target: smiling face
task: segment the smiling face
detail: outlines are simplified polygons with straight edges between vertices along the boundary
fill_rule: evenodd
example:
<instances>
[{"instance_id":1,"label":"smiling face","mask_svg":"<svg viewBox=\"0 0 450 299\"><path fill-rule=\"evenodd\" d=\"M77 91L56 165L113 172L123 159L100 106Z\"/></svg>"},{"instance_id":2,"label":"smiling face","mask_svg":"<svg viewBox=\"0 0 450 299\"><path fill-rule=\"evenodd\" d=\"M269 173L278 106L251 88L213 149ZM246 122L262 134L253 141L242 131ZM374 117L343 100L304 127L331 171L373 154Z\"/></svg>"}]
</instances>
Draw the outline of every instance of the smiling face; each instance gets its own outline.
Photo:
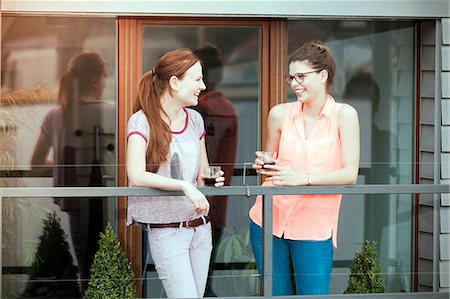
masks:
<instances>
[{"instance_id":1,"label":"smiling face","mask_svg":"<svg viewBox=\"0 0 450 299\"><path fill-rule=\"evenodd\" d=\"M186 71L181 79L173 76L173 82L171 82L171 86L176 93L176 97L181 103L183 107L194 106L198 104L198 98L201 92L206 89L203 79L202 67L200 61L198 61Z\"/></svg>"},{"instance_id":2,"label":"smiling face","mask_svg":"<svg viewBox=\"0 0 450 299\"><path fill-rule=\"evenodd\" d=\"M293 76L298 73L305 73L303 78L303 82L299 83L295 79L291 82L290 86L296 95L297 96L297 100L304 103L309 102L316 97L317 97L326 93L326 86L327 72L324 70L316 69L310 65L307 61L293 61L289 66L289 74Z\"/></svg>"}]
</instances>

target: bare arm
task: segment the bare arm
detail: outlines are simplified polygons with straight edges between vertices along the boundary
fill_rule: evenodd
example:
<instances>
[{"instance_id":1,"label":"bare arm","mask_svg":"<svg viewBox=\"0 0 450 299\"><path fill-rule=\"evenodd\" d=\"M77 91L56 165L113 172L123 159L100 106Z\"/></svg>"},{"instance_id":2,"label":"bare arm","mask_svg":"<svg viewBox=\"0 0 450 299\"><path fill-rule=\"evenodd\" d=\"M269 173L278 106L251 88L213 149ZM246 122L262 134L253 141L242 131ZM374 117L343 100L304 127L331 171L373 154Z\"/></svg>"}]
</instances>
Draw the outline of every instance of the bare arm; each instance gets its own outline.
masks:
<instances>
[{"instance_id":1,"label":"bare arm","mask_svg":"<svg viewBox=\"0 0 450 299\"><path fill-rule=\"evenodd\" d=\"M204 136L201 140L201 157L200 170L197 179L197 184L200 186L204 186L204 182L202 176L202 169L205 167L209 166L205 142L205 138Z\"/></svg>"},{"instance_id":2,"label":"bare arm","mask_svg":"<svg viewBox=\"0 0 450 299\"><path fill-rule=\"evenodd\" d=\"M271 108L269 112L267 123L267 136L265 150L267 151L271 151L278 152L279 144L283 122L283 118L286 107L286 104L280 104ZM263 161L259 157L258 151L256 152L257 158L256 156L255 162L253 166L257 171L261 170L261 166L263 165Z\"/></svg>"},{"instance_id":3,"label":"bare arm","mask_svg":"<svg viewBox=\"0 0 450 299\"><path fill-rule=\"evenodd\" d=\"M286 104L280 104L271 108L269 112L267 126L267 131L268 133L266 141L266 151L273 151L277 152L278 150L281 133L283 122L284 113L286 108Z\"/></svg>"},{"instance_id":4,"label":"bare arm","mask_svg":"<svg viewBox=\"0 0 450 299\"><path fill-rule=\"evenodd\" d=\"M33 173L40 175L52 175L52 170L53 162L47 159L48 154L51 146L49 137L41 131L37 141L34 148L31 160L31 169Z\"/></svg>"},{"instance_id":5,"label":"bare arm","mask_svg":"<svg viewBox=\"0 0 450 299\"><path fill-rule=\"evenodd\" d=\"M188 198L193 202L196 211L204 213L206 216L209 212L209 204L205 196L194 186L190 183L182 180L178 180L163 176L157 174L146 170L146 142L140 135L131 135L128 139L126 162L128 180L131 186L136 186L147 187L170 191L183 191Z\"/></svg>"}]
</instances>

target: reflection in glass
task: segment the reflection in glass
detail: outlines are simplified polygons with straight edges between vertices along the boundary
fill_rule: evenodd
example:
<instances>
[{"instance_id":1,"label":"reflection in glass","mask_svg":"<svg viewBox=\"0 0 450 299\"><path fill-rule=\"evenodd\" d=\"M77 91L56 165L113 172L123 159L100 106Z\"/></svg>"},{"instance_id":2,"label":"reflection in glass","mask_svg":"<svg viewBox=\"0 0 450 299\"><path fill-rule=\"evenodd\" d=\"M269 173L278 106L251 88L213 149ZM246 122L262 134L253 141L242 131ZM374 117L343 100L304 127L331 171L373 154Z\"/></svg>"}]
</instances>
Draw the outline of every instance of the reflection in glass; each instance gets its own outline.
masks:
<instances>
[{"instance_id":1,"label":"reflection in glass","mask_svg":"<svg viewBox=\"0 0 450 299\"><path fill-rule=\"evenodd\" d=\"M48 213L46 218L42 220L43 224L42 232L39 238L34 259L30 273L30 279L21 295L21 298L33 298L41 296L60 298L66 298L71 297L76 298L80 296L80 291L77 276L78 269L74 264L74 260L69 250L69 244L67 240L67 235L62 228L60 219L55 212Z\"/></svg>"},{"instance_id":2,"label":"reflection in glass","mask_svg":"<svg viewBox=\"0 0 450 299\"><path fill-rule=\"evenodd\" d=\"M413 182L413 120L414 90L413 79L414 61L413 57L414 25L408 22L357 21L289 21L288 49L289 53L309 39L318 39L327 43L333 51L337 67L333 95L337 101L348 102L358 111L361 129L361 158L358 184L409 184ZM364 240L373 240L378 242L377 247L388 292L403 292L411 291L412 253L412 195L353 195L344 197L340 214L339 244L334 256L334 265L331 286L331 293L342 293L347 284L347 271L355 252L360 250ZM295 96L288 90L289 100L294 100Z\"/></svg>"},{"instance_id":3,"label":"reflection in glass","mask_svg":"<svg viewBox=\"0 0 450 299\"><path fill-rule=\"evenodd\" d=\"M103 172L100 160L100 153L106 151L108 146L107 141L113 142L114 130L114 106L101 101L103 90L105 86L106 70L105 63L102 57L94 52L83 52L73 57L70 61L68 68L59 81L58 106L49 111L45 117L31 159L32 171L39 175L52 170L54 181L54 186L69 187L67 186L99 187L104 186L103 179ZM55 203L60 206L62 211L69 213L71 234L77 258L82 291L86 290L93 258L98 249L97 240L106 223L103 217L103 198L55 198ZM52 160L47 159L50 148L54 151Z\"/></svg>"},{"instance_id":4,"label":"reflection in glass","mask_svg":"<svg viewBox=\"0 0 450 299\"><path fill-rule=\"evenodd\" d=\"M2 19L2 96L0 104L0 129L1 162L0 185L19 187L36 186L41 187L54 186L115 186L115 76L106 76L108 69L115 70L115 19L7 16ZM112 199L51 198L35 199L24 198L4 201L2 209L7 217L3 217L3 244L8 243L8 248L3 250L3 274L3 281L16 281L2 286L3 295L12 298L20 296L24 297L45 296L49 298L80 297L89 276L90 257L95 253L98 232L108 220L115 226L115 205ZM47 234L43 220L55 211L61 220L61 228L66 236L75 269L75 279L63 265L53 273L64 272L63 278L78 285L78 291L64 283L60 274L42 273L33 270L37 262L33 254L41 250L38 244L41 236ZM80 284L80 275L84 282ZM68 293L61 293L64 288Z\"/></svg>"}]
</instances>

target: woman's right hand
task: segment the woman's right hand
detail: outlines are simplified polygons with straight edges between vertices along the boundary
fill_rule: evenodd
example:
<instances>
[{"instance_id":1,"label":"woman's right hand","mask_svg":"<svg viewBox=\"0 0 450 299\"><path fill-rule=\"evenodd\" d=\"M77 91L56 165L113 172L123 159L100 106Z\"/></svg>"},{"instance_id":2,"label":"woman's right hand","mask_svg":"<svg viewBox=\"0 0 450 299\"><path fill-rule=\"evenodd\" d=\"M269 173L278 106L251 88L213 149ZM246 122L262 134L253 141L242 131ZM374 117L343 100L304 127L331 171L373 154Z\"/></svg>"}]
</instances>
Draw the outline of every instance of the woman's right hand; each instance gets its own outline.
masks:
<instances>
[{"instance_id":1,"label":"woman's right hand","mask_svg":"<svg viewBox=\"0 0 450 299\"><path fill-rule=\"evenodd\" d=\"M195 211L202 214L205 216L209 215L210 205L205 195L201 192L193 185L187 182L185 182L182 189L185 194L192 202L194 206Z\"/></svg>"},{"instance_id":2,"label":"woman's right hand","mask_svg":"<svg viewBox=\"0 0 450 299\"><path fill-rule=\"evenodd\" d=\"M263 156L261 152L257 151L255 153L256 157L253 165L251 166L257 171L255 172L260 173L264 164Z\"/></svg>"}]
</instances>

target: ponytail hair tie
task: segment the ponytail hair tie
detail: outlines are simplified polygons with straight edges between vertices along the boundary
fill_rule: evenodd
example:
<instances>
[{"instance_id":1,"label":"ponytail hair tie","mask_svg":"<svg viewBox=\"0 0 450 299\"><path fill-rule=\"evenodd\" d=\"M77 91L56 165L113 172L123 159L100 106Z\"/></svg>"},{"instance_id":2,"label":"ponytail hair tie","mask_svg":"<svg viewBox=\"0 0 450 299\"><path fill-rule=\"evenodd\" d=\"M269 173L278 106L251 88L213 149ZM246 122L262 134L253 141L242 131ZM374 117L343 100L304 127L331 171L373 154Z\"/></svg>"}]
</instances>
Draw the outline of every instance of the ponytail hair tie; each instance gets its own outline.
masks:
<instances>
[{"instance_id":1,"label":"ponytail hair tie","mask_svg":"<svg viewBox=\"0 0 450 299\"><path fill-rule=\"evenodd\" d=\"M152 69L152 76L156 76L157 74L156 69L154 66Z\"/></svg>"}]
</instances>

